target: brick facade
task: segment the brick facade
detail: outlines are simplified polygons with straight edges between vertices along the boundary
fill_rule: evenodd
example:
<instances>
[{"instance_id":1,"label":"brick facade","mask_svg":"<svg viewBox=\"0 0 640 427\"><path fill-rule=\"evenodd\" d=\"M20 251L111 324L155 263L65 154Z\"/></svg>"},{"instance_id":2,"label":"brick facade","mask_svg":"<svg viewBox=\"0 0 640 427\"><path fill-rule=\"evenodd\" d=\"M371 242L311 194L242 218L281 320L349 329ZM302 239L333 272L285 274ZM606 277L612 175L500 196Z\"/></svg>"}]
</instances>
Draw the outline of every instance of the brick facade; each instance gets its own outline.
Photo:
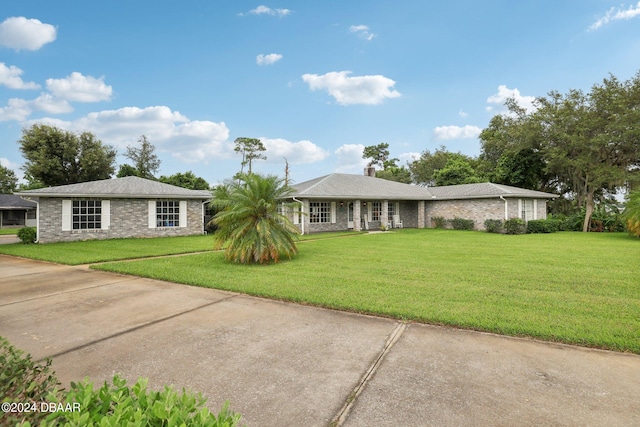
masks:
<instances>
[{"instance_id":1,"label":"brick facade","mask_svg":"<svg viewBox=\"0 0 640 427\"><path fill-rule=\"evenodd\" d=\"M448 219L459 218L466 219L470 219L474 221L476 230L485 230L484 221L487 219L505 219L505 201L498 198L493 198L489 199L470 199L448 200L431 201L426 203L426 222L428 227L433 227L431 219L439 216ZM519 206L519 199L513 198L506 199L507 206L507 210L506 214L507 218L520 217ZM546 219L546 199L539 199L536 203L537 209L535 213L535 219Z\"/></svg>"},{"instance_id":2,"label":"brick facade","mask_svg":"<svg viewBox=\"0 0 640 427\"><path fill-rule=\"evenodd\" d=\"M418 228L433 227L432 218L439 216L449 219L458 218L474 220L476 230L484 230L484 220L489 219L505 220L505 200L507 204L507 218L520 217L521 199L513 198L503 200L495 197L486 199L469 199L426 201L398 201L399 213L404 228ZM362 220L368 212L368 206L373 200L354 201L354 228L348 227L348 205L351 201L344 201L334 200L322 200L328 203L335 203L335 223L311 223L308 215L303 216L305 233L340 231L352 229L358 230L357 222L359 216ZM546 219L546 199L536 199L534 219ZM388 203L396 203L396 201L380 201L383 205L383 214L380 221L369 221L368 230L375 230L379 229L386 216L385 212ZM309 213L309 199L304 199L304 212ZM297 224L298 228L302 229L302 224ZM366 229L363 224L362 230Z\"/></svg>"},{"instance_id":3,"label":"brick facade","mask_svg":"<svg viewBox=\"0 0 640 427\"><path fill-rule=\"evenodd\" d=\"M39 203L39 242L44 243L98 239L105 239L139 237L160 237L194 235L203 233L203 219L202 200L187 200L187 223L185 227L169 227L149 228L149 199L110 199L110 221L108 229L90 230L78 230L62 231L62 198L40 198Z\"/></svg>"}]
</instances>

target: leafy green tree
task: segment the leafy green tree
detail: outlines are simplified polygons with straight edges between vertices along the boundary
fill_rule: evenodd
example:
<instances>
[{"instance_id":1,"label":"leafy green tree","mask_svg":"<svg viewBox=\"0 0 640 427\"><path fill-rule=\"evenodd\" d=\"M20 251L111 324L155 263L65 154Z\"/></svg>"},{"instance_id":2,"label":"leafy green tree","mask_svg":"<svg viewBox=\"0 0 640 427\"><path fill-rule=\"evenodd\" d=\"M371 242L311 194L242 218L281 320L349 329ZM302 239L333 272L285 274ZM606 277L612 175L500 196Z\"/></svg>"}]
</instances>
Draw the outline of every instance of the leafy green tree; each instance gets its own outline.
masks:
<instances>
[{"instance_id":1,"label":"leafy green tree","mask_svg":"<svg viewBox=\"0 0 640 427\"><path fill-rule=\"evenodd\" d=\"M138 176L138 172L136 168L128 164L122 164L121 166L120 164L118 171L116 175L119 178L121 178L129 176Z\"/></svg>"},{"instance_id":2,"label":"leafy green tree","mask_svg":"<svg viewBox=\"0 0 640 427\"><path fill-rule=\"evenodd\" d=\"M284 180L274 176L264 176L256 174L243 175L243 180L231 182L216 188L212 204L218 212L212 221L218 228L214 236L215 247L219 249L226 245L225 257L228 261L247 264L252 263L266 264L279 261L281 256L291 257L297 253L296 242L299 230L281 211L282 206L293 193L292 189L284 185Z\"/></svg>"},{"instance_id":3,"label":"leafy green tree","mask_svg":"<svg viewBox=\"0 0 640 427\"><path fill-rule=\"evenodd\" d=\"M442 186L475 183L483 181L477 176L475 171L469 162L462 158L458 158L454 157L454 158L449 159L443 168L435 171L434 176L435 186Z\"/></svg>"},{"instance_id":4,"label":"leafy green tree","mask_svg":"<svg viewBox=\"0 0 640 427\"><path fill-rule=\"evenodd\" d=\"M105 145L90 132L85 132L77 134L44 124L36 124L22 130L22 138L18 141L23 156L26 160L24 165L25 177L32 184L51 186L63 185L104 179L108 179L115 171L116 150L112 146Z\"/></svg>"},{"instance_id":5,"label":"leafy green tree","mask_svg":"<svg viewBox=\"0 0 640 427\"><path fill-rule=\"evenodd\" d=\"M471 175L476 176L480 175L476 171L475 159L460 153L450 152L443 146L441 146L433 152L426 150L422 152L420 157L409 164L409 169L411 173L413 183L424 186L445 185L436 183L436 172L444 168L450 160L459 160L469 165L474 171Z\"/></svg>"},{"instance_id":6,"label":"leafy green tree","mask_svg":"<svg viewBox=\"0 0 640 427\"><path fill-rule=\"evenodd\" d=\"M18 180L15 172L7 167L0 165L0 193L5 194L9 194L13 193L16 189Z\"/></svg>"},{"instance_id":7,"label":"leafy green tree","mask_svg":"<svg viewBox=\"0 0 640 427\"><path fill-rule=\"evenodd\" d=\"M173 175L169 176L161 176L158 181L168 184L190 189L195 190L210 190L210 186L207 181L200 177L198 177L191 171L184 173L177 173Z\"/></svg>"},{"instance_id":8,"label":"leafy green tree","mask_svg":"<svg viewBox=\"0 0 640 427\"><path fill-rule=\"evenodd\" d=\"M390 154L389 149L389 143L381 143L377 145L368 146L364 148L362 158L365 159L369 159L368 167L376 166L376 165L385 169L392 167L397 167L396 164L399 159L395 158L393 159L389 159Z\"/></svg>"},{"instance_id":9,"label":"leafy green tree","mask_svg":"<svg viewBox=\"0 0 640 427\"><path fill-rule=\"evenodd\" d=\"M138 147L127 146L126 152L125 156L133 162L133 167L136 172L135 176L148 179L155 179L155 175L159 169L161 161L155 153L155 147L149 141L145 135L141 135L137 142L141 145ZM126 173L130 173L130 170L126 168Z\"/></svg>"},{"instance_id":10,"label":"leafy green tree","mask_svg":"<svg viewBox=\"0 0 640 427\"><path fill-rule=\"evenodd\" d=\"M576 195L578 207L586 206L583 231L589 231L591 218L595 208L596 198L608 190L614 190L636 178L640 164L640 131L637 125L640 121L640 72L632 79L623 83L613 76L594 86L589 94L574 89L563 95L555 91L538 100L540 107L533 115L533 120L540 121L544 143L543 151L548 171L558 176L569 190Z\"/></svg>"},{"instance_id":11,"label":"leafy green tree","mask_svg":"<svg viewBox=\"0 0 640 427\"><path fill-rule=\"evenodd\" d=\"M381 171L376 171L376 177L379 178L408 184L412 182L411 173L407 167L403 166L399 167L397 166L388 167Z\"/></svg>"},{"instance_id":12,"label":"leafy green tree","mask_svg":"<svg viewBox=\"0 0 640 427\"><path fill-rule=\"evenodd\" d=\"M262 152L266 151L266 148L260 139L255 138L239 137L234 140L235 147L234 151L241 154L242 158L240 175L244 175L244 167L248 165L248 175L252 174L252 164L254 160L266 160L267 158Z\"/></svg>"}]
</instances>

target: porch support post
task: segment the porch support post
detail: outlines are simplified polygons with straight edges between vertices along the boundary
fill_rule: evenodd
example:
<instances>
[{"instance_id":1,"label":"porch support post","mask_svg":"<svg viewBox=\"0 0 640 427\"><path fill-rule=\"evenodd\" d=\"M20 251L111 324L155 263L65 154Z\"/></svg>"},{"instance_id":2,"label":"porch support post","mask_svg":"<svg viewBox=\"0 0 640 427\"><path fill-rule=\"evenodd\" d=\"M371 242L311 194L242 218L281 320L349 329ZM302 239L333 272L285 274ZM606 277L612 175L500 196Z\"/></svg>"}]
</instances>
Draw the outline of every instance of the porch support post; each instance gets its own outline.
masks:
<instances>
[{"instance_id":1,"label":"porch support post","mask_svg":"<svg viewBox=\"0 0 640 427\"><path fill-rule=\"evenodd\" d=\"M418 204L418 228L425 228L426 224L425 223L425 201L419 201Z\"/></svg>"},{"instance_id":2,"label":"porch support post","mask_svg":"<svg viewBox=\"0 0 640 427\"><path fill-rule=\"evenodd\" d=\"M303 223L302 228L305 232L305 233L309 233L311 232L310 225L310 216L309 203L309 199L302 199L301 198L302 204L303 202L301 219Z\"/></svg>"},{"instance_id":3,"label":"porch support post","mask_svg":"<svg viewBox=\"0 0 640 427\"><path fill-rule=\"evenodd\" d=\"M356 200L352 203L354 204L353 209L353 215L354 231L361 231L361 202L360 200Z\"/></svg>"},{"instance_id":4,"label":"porch support post","mask_svg":"<svg viewBox=\"0 0 640 427\"><path fill-rule=\"evenodd\" d=\"M384 225L388 226L390 223L390 218L388 218L388 200L383 200L382 205L381 220L381 224Z\"/></svg>"}]
</instances>

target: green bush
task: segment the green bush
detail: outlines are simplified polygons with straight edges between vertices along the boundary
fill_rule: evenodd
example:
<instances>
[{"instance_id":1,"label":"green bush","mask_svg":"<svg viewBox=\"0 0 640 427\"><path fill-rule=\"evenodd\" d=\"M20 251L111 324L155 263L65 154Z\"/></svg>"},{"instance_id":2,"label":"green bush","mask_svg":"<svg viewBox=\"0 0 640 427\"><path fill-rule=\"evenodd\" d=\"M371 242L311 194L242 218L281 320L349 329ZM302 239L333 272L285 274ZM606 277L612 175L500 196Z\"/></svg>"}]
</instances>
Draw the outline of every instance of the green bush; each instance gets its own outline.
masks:
<instances>
[{"instance_id":1,"label":"green bush","mask_svg":"<svg viewBox=\"0 0 640 427\"><path fill-rule=\"evenodd\" d=\"M70 391L58 389L59 383L54 373L50 370L51 360L47 359L44 365L33 362L30 355L10 345L6 339L0 337L0 396L3 403L20 404L20 411L5 411L0 417L0 425L14 425L22 427L39 426L154 426L188 426L233 427L238 425L241 416L229 410L227 402L216 417L205 406L206 400L200 395L183 390L179 393L166 386L163 391L147 391L147 380L140 378L133 387L128 387L125 380L116 375L113 379L113 384L106 383L99 389L94 389L92 383L87 379L78 384L72 382ZM25 402L36 406L28 411L23 410Z\"/></svg>"},{"instance_id":2,"label":"green bush","mask_svg":"<svg viewBox=\"0 0 640 427\"><path fill-rule=\"evenodd\" d=\"M24 227L20 229L19 229L17 233L18 238L20 238L21 242L24 244L30 244L35 243L37 236L37 231L35 227Z\"/></svg>"},{"instance_id":3,"label":"green bush","mask_svg":"<svg viewBox=\"0 0 640 427\"><path fill-rule=\"evenodd\" d=\"M71 383L71 389L59 400L53 402L65 405L63 410L49 414L40 425L41 427L54 426L118 426L122 425L135 426L183 426L232 427L238 425L241 416L230 411L226 402L217 416L212 413L205 407L206 399L200 395L183 390L180 394L171 387L165 386L164 391L152 391L147 389L147 379L140 378L132 387L128 387L125 380L116 375L110 385L107 381L100 389L94 389L92 383L87 379L80 383Z\"/></svg>"},{"instance_id":4,"label":"green bush","mask_svg":"<svg viewBox=\"0 0 640 427\"><path fill-rule=\"evenodd\" d=\"M0 336L0 396L3 403L10 403L23 404L27 402L41 402L46 400L50 395L58 392L57 388L60 384L51 369L51 359L47 359L44 364L38 364L33 361L30 354L26 354L21 350L14 347L4 338ZM9 425L14 425L28 417L29 421L36 423L43 419L46 414L41 412L9 411L0 416L0 424Z\"/></svg>"},{"instance_id":5,"label":"green bush","mask_svg":"<svg viewBox=\"0 0 640 427\"><path fill-rule=\"evenodd\" d=\"M516 235L517 234L525 234L527 229L525 221L519 218L512 218L505 221L504 226L506 234Z\"/></svg>"},{"instance_id":6,"label":"green bush","mask_svg":"<svg viewBox=\"0 0 640 427\"><path fill-rule=\"evenodd\" d=\"M504 229L503 221L499 219L488 219L484 221L484 225L487 232L492 233L501 233L505 230Z\"/></svg>"},{"instance_id":7,"label":"green bush","mask_svg":"<svg viewBox=\"0 0 640 427\"><path fill-rule=\"evenodd\" d=\"M456 217L450 221L452 228L456 230L474 230L475 226L475 222L472 220L468 219L458 218Z\"/></svg>"},{"instance_id":8,"label":"green bush","mask_svg":"<svg viewBox=\"0 0 640 427\"><path fill-rule=\"evenodd\" d=\"M640 237L640 190L631 193L626 203L625 208L623 215L624 223L628 232L636 237Z\"/></svg>"},{"instance_id":9,"label":"green bush","mask_svg":"<svg viewBox=\"0 0 640 427\"><path fill-rule=\"evenodd\" d=\"M558 220L550 219L542 219L538 220L531 220L527 222L527 226L526 233L553 233L559 231L560 227L560 224Z\"/></svg>"},{"instance_id":10,"label":"green bush","mask_svg":"<svg viewBox=\"0 0 640 427\"><path fill-rule=\"evenodd\" d=\"M433 227L438 229L442 229L446 228L447 222L447 221L444 217L440 216L435 216L431 218L431 219Z\"/></svg>"}]
</instances>

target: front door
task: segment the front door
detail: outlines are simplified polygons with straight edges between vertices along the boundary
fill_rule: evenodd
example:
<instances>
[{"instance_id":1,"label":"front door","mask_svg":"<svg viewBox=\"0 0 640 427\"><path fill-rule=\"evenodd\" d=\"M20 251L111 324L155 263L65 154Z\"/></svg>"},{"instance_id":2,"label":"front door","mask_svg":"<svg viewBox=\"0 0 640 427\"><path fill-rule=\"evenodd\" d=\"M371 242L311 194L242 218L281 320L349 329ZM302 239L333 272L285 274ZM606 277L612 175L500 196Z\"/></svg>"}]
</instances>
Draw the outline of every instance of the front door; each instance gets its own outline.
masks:
<instances>
[{"instance_id":1,"label":"front door","mask_svg":"<svg viewBox=\"0 0 640 427\"><path fill-rule=\"evenodd\" d=\"M352 202L351 202L349 203L348 204L348 227L349 229L353 229L354 227L354 220L353 222L354 216L354 207Z\"/></svg>"}]
</instances>

